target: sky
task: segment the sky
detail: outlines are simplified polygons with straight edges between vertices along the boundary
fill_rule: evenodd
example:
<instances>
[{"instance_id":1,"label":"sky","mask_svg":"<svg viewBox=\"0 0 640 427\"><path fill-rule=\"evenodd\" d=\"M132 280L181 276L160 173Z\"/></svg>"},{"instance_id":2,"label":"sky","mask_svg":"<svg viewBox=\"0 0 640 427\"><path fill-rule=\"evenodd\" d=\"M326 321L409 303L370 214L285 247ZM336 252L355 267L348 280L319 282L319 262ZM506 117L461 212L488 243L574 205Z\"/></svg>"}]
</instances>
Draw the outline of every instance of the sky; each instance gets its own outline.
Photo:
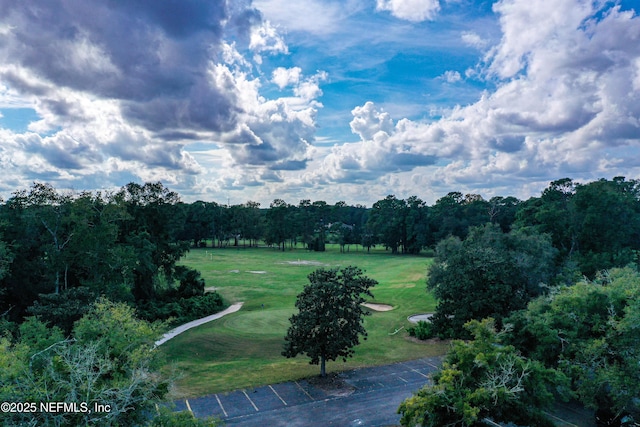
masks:
<instances>
[{"instance_id":1,"label":"sky","mask_svg":"<svg viewBox=\"0 0 640 427\"><path fill-rule=\"evenodd\" d=\"M640 2L633 0L295 0L0 0L0 195L5 201L14 191L28 189L33 182L46 182L61 190L113 191L128 183L161 182L188 202L203 200L234 204L256 201L266 207L276 198L295 204L304 199L370 205L392 193L401 199L416 195L430 205L450 191L525 199L538 195L553 180L568 177L580 182L619 176L640 180Z\"/></svg>"}]
</instances>

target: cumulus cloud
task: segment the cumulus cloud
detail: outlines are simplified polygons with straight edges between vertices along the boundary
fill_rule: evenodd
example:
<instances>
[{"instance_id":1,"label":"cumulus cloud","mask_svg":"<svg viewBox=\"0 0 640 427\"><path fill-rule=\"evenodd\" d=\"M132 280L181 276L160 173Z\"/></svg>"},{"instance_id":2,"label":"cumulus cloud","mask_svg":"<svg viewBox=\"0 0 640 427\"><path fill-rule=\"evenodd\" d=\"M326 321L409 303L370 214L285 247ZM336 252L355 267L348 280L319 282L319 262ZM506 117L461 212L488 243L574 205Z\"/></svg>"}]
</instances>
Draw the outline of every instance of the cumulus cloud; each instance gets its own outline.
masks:
<instances>
[{"instance_id":1,"label":"cumulus cloud","mask_svg":"<svg viewBox=\"0 0 640 427\"><path fill-rule=\"evenodd\" d=\"M628 157L628 150L640 142L640 92L638 88L638 64L640 60L640 19L631 11L622 11L619 6L573 0L561 0L551 11L543 0L502 0L493 7L500 16L502 39L486 55L483 73L496 80L497 88L473 104L458 107L440 119L430 122L401 119L394 124L390 116L370 102L353 110L352 131L360 136L361 141L334 147L322 166L324 178L338 182L349 176L358 176L364 179L378 180L381 172L420 170L428 174L429 184L480 187L502 186L507 190L517 182L524 184L533 181L547 182L560 176L579 176L596 178L605 174L614 165L628 167L618 174L634 171L640 176L640 159ZM446 72L442 79L454 82L460 75Z\"/></svg>"},{"instance_id":2,"label":"cumulus cloud","mask_svg":"<svg viewBox=\"0 0 640 427\"><path fill-rule=\"evenodd\" d=\"M397 18L407 20L413 22L419 22L427 20L433 20L439 11L440 7L439 0L377 0L377 4L376 9L380 11L388 11Z\"/></svg>"},{"instance_id":3,"label":"cumulus cloud","mask_svg":"<svg viewBox=\"0 0 640 427\"><path fill-rule=\"evenodd\" d=\"M259 26L254 26L251 32L249 48L256 52L254 59L257 63L262 64L262 57L259 53L280 54L288 54L288 47L279 33L271 24L269 21L265 21Z\"/></svg>"},{"instance_id":4,"label":"cumulus cloud","mask_svg":"<svg viewBox=\"0 0 640 427\"><path fill-rule=\"evenodd\" d=\"M287 68L281 67L277 67L272 73L272 80L281 90L287 86L296 84L299 82L302 71L300 67Z\"/></svg>"},{"instance_id":5,"label":"cumulus cloud","mask_svg":"<svg viewBox=\"0 0 640 427\"><path fill-rule=\"evenodd\" d=\"M40 119L30 124L26 134L3 131L0 136L4 147L2 164L29 183L38 173L65 186L77 187L92 180L116 181L120 179L160 179L168 183L193 182L191 178L221 164L221 159L209 164L207 156L187 148L194 141L208 143L227 152L226 165L240 164L272 171L302 169L312 152L316 111L321 105L316 99L321 96L320 83L327 75L321 72L305 77L300 67L273 73L275 84L292 85L293 96L266 100L260 93L262 77L258 68L264 55L288 54L288 48L277 29L246 1L212 2L203 0L106 2L95 0L55 0L48 2L0 0L0 105L8 107L20 106L34 109ZM264 173L257 170L254 179Z\"/></svg>"}]
</instances>

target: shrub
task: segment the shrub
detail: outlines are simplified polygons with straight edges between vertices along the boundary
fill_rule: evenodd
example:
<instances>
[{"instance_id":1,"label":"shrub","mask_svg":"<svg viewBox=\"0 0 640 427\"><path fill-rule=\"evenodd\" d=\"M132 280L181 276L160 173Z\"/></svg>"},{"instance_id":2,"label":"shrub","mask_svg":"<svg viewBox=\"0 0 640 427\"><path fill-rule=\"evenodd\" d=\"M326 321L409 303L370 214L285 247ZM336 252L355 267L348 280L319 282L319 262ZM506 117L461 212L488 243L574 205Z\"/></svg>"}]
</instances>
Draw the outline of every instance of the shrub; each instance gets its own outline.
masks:
<instances>
[{"instance_id":1,"label":"shrub","mask_svg":"<svg viewBox=\"0 0 640 427\"><path fill-rule=\"evenodd\" d=\"M435 331L432 322L422 321L422 320L417 322L416 326L408 328L409 335L416 338L420 340L424 340L432 338L435 336Z\"/></svg>"}]
</instances>

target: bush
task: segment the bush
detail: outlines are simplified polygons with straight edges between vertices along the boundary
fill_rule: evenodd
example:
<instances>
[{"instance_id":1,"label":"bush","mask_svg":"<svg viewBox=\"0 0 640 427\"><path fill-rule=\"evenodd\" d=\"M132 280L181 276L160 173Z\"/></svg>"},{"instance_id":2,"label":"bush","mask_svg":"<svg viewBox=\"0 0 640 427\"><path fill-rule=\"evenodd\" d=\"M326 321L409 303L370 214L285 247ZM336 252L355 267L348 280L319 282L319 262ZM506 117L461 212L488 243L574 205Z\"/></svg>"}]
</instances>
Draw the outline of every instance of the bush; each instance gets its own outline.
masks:
<instances>
[{"instance_id":1,"label":"bush","mask_svg":"<svg viewBox=\"0 0 640 427\"><path fill-rule=\"evenodd\" d=\"M138 316L149 321L163 320L164 321L168 320L171 325L180 324L211 315L220 311L224 308L224 304L220 295L214 291L200 296L195 296L188 298L180 298L176 300L165 300L147 301L138 305L137 310Z\"/></svg>"},{"instance_id":2,"label":"bush","mask_svg":"<svg viewBox=\"0 0 640 427\"><path fill-rule=\"evenodd\" d=\"M420 340L424 340L432 338L436 335L432 322L422 321L422 320L417 322L416 326L408 328L409 335L416 338Z\"/></svg>"}]
</instances>

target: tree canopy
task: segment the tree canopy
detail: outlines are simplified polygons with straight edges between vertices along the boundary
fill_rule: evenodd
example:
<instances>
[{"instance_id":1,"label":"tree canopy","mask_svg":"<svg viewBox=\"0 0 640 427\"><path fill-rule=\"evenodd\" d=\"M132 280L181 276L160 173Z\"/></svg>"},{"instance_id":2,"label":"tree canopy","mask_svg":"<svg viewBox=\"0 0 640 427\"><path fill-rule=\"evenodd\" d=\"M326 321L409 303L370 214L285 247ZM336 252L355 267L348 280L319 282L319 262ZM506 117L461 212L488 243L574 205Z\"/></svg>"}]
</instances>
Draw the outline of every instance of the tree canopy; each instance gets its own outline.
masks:
<instances>
[{"instance_id":1,"label":"tree canopy","mask_svg":"<svg viewBox=\"0 0 640 427\"><path fill-rule=\"evenodd\" d=\"M366 301L364 296L373 297L369 289L376 285L376 281L363 275L363 271L356 267L351 266L341 269L319 269L308 275L309 283L297 297L296 306L300 311L289 318L291 324L285 337L285 343L282 355L288 358L295 357L299 354L305 354L311 359L309 364L320 364L321 376L326 376L326 360L334 361L341 356L345 360L354 354L353 347L359 344L360 335L366 339L367 334L363 324L364 318L369 312L364 310L361 304Z\"/></svg>"},{"instance_id":2,"label":"tree canopy","mask_svg":"<svg viewBox=\"0 0 640 427\"><path fill-rule=\"evenodd\" d=\"M586 279L574 285L560 288L555 293L531 301L526 309L515 313L505 321L512 325L508 341L519 348L525 356L541 361L547 366L562 371L570 378L579 399L590 408L610 413L610 418L620 420L625 413L637 407L637 400L640 395L640 304L640 275L635 268L628 267L621 269L614 269L601 273L592 281Z\"/></svg>"},{"instance_id":3,"label":"tree canopy","mask_svg":"<svg viewBox=\"0 0 640 427\"><path fill-rule=\"evenodd\" d=\"M473 320L465 325L474 339L470 341L454 341L441 368L432 378L433 384L424 387L402 403L397 411L401 414L401 425L408 426L440 427L445 426L475 427L492 425L485 421L512 422L518 425L555 426L542 412L557 398L557 391L567 384L564 377L552 369L545 368L542 363L522 357L515 347L501 343L504 334L497 332L492 318L481 321Z\"/></svg>"},{"instance_id":4,"label":"tree canopy","mask_svg":"<svg viewBox=\"0 0 640 427\"><path fill-rule=\"evenodd\" d=\"M488 225L471 229L466 239L462 241L456 237L451 237L440 242L437 247L436 261L429 269L427 283L429 288L437 298L438 303L433 322L437 332L444 336L459 336L464 332L463 325L470 320L491 317L499 321L513 311L524 308L529 301L543 292L545 283L549 283L554 271L554 261L555 251L548 236L518 231L503 233L497 225Z\"/></svg>"}]
</instances>

